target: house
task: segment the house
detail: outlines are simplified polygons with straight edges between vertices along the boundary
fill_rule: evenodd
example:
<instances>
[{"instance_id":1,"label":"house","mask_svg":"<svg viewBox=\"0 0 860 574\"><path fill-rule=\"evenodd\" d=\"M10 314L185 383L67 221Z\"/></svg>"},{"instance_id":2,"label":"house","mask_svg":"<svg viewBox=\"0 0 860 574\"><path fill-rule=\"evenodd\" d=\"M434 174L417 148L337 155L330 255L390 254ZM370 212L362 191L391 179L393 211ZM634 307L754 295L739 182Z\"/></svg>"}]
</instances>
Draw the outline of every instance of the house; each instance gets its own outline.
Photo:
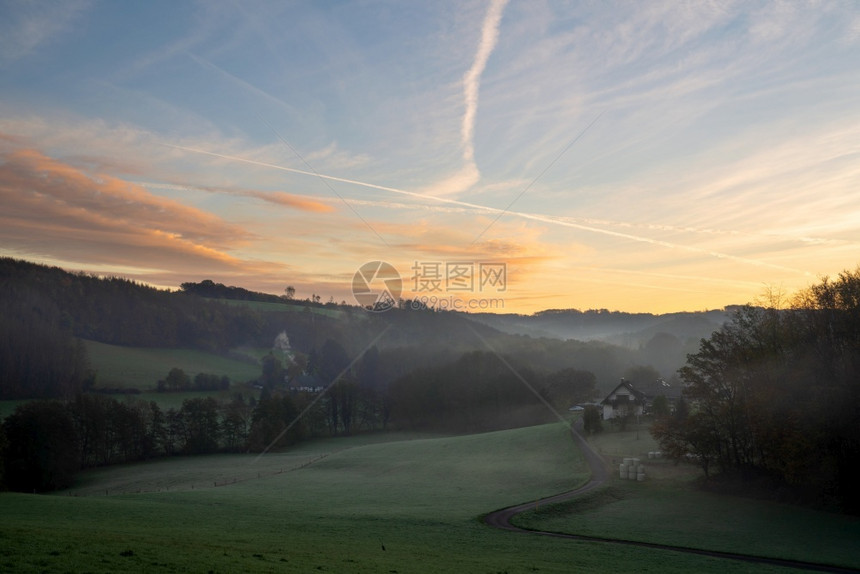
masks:
<instances>
[{"instance_id":1,"label":"house","mask_svg":"<svg viewBox=\"0 0 860 574\"><path fill-rule=\"evenodd\" d=\"M603 409L603 419L607 420L630 415L636 416L648 413L654 399L659 396L666 396L671 406L680 396L681 389L671 385L662 379L658 379L649 385L636 385L622 378L620 382L600 403Z\"/></svg>"},{"instance_id":2,"label":"house","mask_svg":"<svg viewBox=\"0 0 860 574\"><path fill-rule=\"evenodd\" d=\"M632 383L622 378L620 382L606 397L601 403L603 410L603 420L607 420L628 415L641 415L648 397L642 392L633 387Z\"/></svg>"}]
</instances>

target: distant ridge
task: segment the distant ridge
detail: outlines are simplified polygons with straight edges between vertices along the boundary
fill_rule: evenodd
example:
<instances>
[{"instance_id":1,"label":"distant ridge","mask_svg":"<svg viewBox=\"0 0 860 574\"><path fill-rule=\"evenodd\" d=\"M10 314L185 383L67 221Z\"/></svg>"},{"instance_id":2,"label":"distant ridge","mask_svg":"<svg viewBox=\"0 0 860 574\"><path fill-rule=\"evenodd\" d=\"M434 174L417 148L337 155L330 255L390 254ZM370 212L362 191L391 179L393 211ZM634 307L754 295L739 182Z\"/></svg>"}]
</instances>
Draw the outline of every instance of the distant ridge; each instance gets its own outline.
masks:
<instances>
[{"instance_id":1,"label":"distant ridge","mask_svg":"<svg viewBox=\"0 0 860 574\"><path fill-rule=\"evenodd\" d=\"M507 333L550 338L605 341L629 347L637 347L659 333L668 333L682 340L706 338L730 318L733 307L724 309L695 312L678 312L665 314L631 313L601 309L582 311L575 309L555 309L538 312L532 315L482 313L469 315L475 320Z\"/></svg>"}]
</instances>

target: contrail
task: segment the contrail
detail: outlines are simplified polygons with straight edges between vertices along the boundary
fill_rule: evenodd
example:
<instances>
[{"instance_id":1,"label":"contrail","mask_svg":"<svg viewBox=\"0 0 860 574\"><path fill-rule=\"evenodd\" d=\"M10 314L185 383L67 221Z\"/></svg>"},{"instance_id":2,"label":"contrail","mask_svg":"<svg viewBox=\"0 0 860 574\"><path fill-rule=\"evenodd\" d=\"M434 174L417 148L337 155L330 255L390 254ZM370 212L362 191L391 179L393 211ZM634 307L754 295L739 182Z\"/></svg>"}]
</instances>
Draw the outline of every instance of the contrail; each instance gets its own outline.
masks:
<instances>
[{"instance_id":1,"label":"contrail","mask_svg":"<svg viewBox=\"0 0 860 574\"><path fill-rule=\"evenodd\" d=\"M574 137L550 163L521 191L471 242L470 246L475 244L504 214L508 212L513 205L560 159L597 121L603 114L602 110L578 135Z\"/></svg>"},{"instance_id":2,"label":"contrail","mask_svg":"<svg viewBox=\"0 0 860 574\"><path fill-rule=\"evenodd\" d=\"M474 162L474 131L480 84L480 78L486 66L488 60L498 40L500 20L508 0L494 0L487 12L481 30L481 39L472 65L463 78L463 84L465 108L461 129L461 141L463 148L463 159L470 163Z\"/></svg>"},{"instance_id":3,"label":"contrail","mask_svg":"<svg viewBox=\"0 0 860 574\"><path fill-rule=\"evenodd\" d=\"M380 190L424 200L428 200L471 209L486 213L497 214L507 214L524 219L625 239L632 241L681 250L727 260L801 274L807 276L812 275L805 271L780 265L691 246L599 228L574 222L558 217L501 209L448 198L425 194L334 176L233 156L173 144L161 143L162 146L223 159L304 175Z\"/></svg>"},{"instance_id":4,"label":"contrail","mask_svg":"<svg viewBox=\"0 0 860 574\"><path fill-rule=\"evenodd\" d=\"M221 75L226 79L251 92L285 109L295 118L301 120L303 116L298 110L286 102L236 76L216 65L191 52L185 53L200 66L215 72Z\"/></svg>"},{"instance_id":5,"label":"contrail","mask_svg":"<svg viewBox=\"0 0 860 574\"><path fill-rule=\"evenodd\" d=\"M508 214L518 217L610 236L702 254L718 258L810 276L809 272L766 262L669 242L607 230L538 214L508 211L519 196L504 210L443 197L419 193L303 170L171 144L164 143L163 146L303 175L307 175L326 180L336 181L413 197L472 209L497 215L491 226L503 215ZM482 25L482 39L472 67L463 79L467 110L464 116L462 134L464 144L471 142L480 76L497 41L499 24L507 0L497 0L491 6ZM294 109L288 104L196 55L188 53L190 57L203 66L213 69L244 88L286 107L290 112L295 113ZM559 157L586 131L590 125L562 151Z\"/></svg>"}]
</instances>

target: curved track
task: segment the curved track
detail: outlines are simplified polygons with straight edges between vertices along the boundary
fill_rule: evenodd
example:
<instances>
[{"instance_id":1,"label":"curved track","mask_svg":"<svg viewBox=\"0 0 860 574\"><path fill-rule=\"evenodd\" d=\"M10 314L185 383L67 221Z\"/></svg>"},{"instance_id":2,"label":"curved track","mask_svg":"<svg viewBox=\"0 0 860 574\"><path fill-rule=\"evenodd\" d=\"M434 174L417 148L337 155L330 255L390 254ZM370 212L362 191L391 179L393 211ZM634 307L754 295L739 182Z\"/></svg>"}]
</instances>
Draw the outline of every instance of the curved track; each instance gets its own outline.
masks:
<instances>
[{"instance_id":1,"label":"curved track","mask_svg":"<svg viewBox=\"0 0 860 574\"><path fill-rule=\"evenodd\" d=\"M516 515L541 505L562 502L601 486L608 480L608 473L604 461L591 447L583 437L576 426L571 428L573 438L581 450L590 468L592 475L590 480L582 487L553 496L494 511L484 517L484 522L490 526L505 530L543 536L648 548L688 553L711 557L729 559L752 563L757 563L812 571L840 573L856 573L860 571L856 569L792 560L754 556L735 553L699 549L646 542L542 531L528 530L513 525L510 520ZM577 426L582 426L579 420Z\"/></svg>"}]
</instances>

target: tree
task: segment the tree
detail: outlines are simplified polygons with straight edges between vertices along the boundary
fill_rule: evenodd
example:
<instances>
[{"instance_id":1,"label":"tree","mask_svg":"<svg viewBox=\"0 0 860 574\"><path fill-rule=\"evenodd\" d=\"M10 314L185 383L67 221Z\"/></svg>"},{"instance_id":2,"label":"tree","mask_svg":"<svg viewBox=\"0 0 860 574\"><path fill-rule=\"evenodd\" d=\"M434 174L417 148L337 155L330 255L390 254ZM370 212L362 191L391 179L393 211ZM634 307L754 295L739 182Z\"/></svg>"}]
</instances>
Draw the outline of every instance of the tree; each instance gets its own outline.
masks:
<instances>
[{"instance_id":1,"label":"tree","mask_svg":"<svg viewBox=\"0 0 860 574\"><path fill-rule=\"evenodd\" d=\"M4 462L6 458L6 449L8 448L8 444L3 424L0 424L0 491L4 490Z\"/></svg>"},{"instance_id":2,"label":"tree","mask_svg":"<svg viewBox=\"0 0 860 574\"><path fill-rule=\"evenodd\" d=\"M326 387L330 389L326 398L329 409L329 425L331 434L337 434L342 421L351 426L354 404L352 399L354 394L348 385L352 385L352 375L346 371L350 361L345 349L336 341L328 338L323 345L319 355L319 371ZM349 409L345 414L342 409ZM344 427L345 433L350 431Z\"/></svg>"},{"instance_id":3,"label":"tree","mask_svg":"<svg viewBox=\"0 0 860 574\"><path fill-rule=\"evenodd\" d=\"M169 391L180 391L189 389L191 385L191 378L180 368L174 366L169 372L165 380L166 389Z\"/></svg>"},{"instance_id":4,"label":"tree","mask_svg":"<svg viewBox=\"0 0 860 574\"><path fill-rule=\"evenodd\" d=\"M594 395L596 380L595 375L589 371L580 370L572 368L566 368L551 374L546 377L543 387L545 396L552 405L560 410L566 410L574 404L590 400Z\"/></svg>"},{"instance_id":5,"label":"tree","mask_svg":"<svg viewBox=\"0 0 860 574\"><path fill-rule=\"evenodd\" d=\"M709 476L711 467L719 452L719 443L717 438L712 432L703 416L699 413L689 414L686 409L676 409L675 413L659 418L653 424L650 430L653 437L657 440L664 455L677 463L690 459L694 461L701 467L706 478Z\"/></svg>"},{"instance_id":6,"label":"tree","mask_svg":"<svg viewBox=\"0 0 860 574\"><path fill-rule=\"evenodd\" d=\"M359 390L358 385L351 381L344 380L340 380L330 389L329 394L331 400L338 402L340 406L339 411L343 433L347 435L351 434L353 420L356 409L357 398Z\"/></svg>"},{"instance_id":7,"label":"tree","mask_svg":"<svg viewBox=\"0 0 860 574\"><path fill-rule=\"evenodd\" d=\"M293 286L290 285L285 288L285 293L284 297L289 301L293 300L294 299L296 290Z\"/></svg>"},{"instance_id":8,"label":"tree","mask_svg":"<svg viewBox=\"0 0 860 574\"><path fill-rule=\"evenodd\" d=\"M860 269L841 274L837 280L826 279L795 296L790 308L782 308L783 297L773 295L764 306L740 306L729 323L701 342L698 353L689 355L687 365L679 371L686 384L683 394L690 404L688 417L664 417L654 429L662 448L679 456L690 454L699 461L707 475L714 465L719 471L753 476L764 473L821 501L826 499L844 509L860 509L860 498L854 486L852 462L860 453L860 422L855 412L860 396L860 278Z\"/></svg>"},{"instance_id":9,"label":"tree","mask_svg":"<svg viewBox=\"0 0 860 574\"><path fill-rule=\"evenodd\" d=\"M4 474L7 486L13 490L26 492L55 490L70 486L80 466L77 440L74 424L69 413L61 403L50 401L36 401L22 404L4 421L3 425L8 445L5 451L4 464Z\"/></svg>"},{"instance_id":10,"label":"tree","mask_svg":"<svg viewBox=\"0 0 860 574\"><path fill-rule=\"evenodd\" d=\"M669 402L665 395L658 395L653 399L651 407L651 414L657 419L667 416L670 413Z\"/></svg>"},{"instance_id":11,"label":"tree","mask_svg":"<svg viewBox=\"0 0 860 574\"><path fill-rule=\"evenodd\" d=\"M246 444L250 428L253 413L253 409L245 402L243 397L240 393L236 393L230 403L223 408L223 419L222 426L225 445L228 450L238 450Z\"/></svg>"},{"instance_id":12,"label":"tree","mask_svg":"<svg viewBox=\"0 0 860 574\"><path fill-rule=\"evenodd\" d=\"M183 432L183 422L179 412L175 408L171 407L165 412L165 420L163 442L163 447L165 454L170 455L176 454L180 446Z\"/></svg>"},{"instance_id":13,"label":"tree","mask_svg":"<svg viewBox=\"0 0 860 574\"><path fill-rule=\"evenodd\" d=\"M298 441L302 435L302 429L300 423L297 419L298 412L294 403L289 395L274 395L259 400L255 409L248 438L248 449L258 453L267 449L288 446Z\"/></svg>"},{"instance_id":14,"label":"tree","mask_svg":"<svg viewBox=\"0 0 860 574\"><path fill-rule=\"evenodd\" d=\"M211 397L199 398L187 399L183 401L179 414L182 424L182 450L187 454L199 454L215 452L218 448L221 432L218 401Z\"/></svg>"},{"instance_id":15,"label":"tree","mask_svg":"<svg viewBox=\"0 0 860 574\"><path fill-rule=\"evenodd\" d=\"M147 447L146 456L154 455L160 452L168 455L167 440L167 418L156 401L150 401L149 406L149 417L147 429Z\"/></svg>"},{"instance_id":16,"label":"tree","mask_svg":"<svg viewBox=\"0 0 860 574\"><path fill-rule=\"evenodd\" d=\"M587 434L591 435L602 432L602 415L599 407L592 405L587 405L583 412L583 429Z\"/></svg>"},{"instance_id":17,"label":"tree","mask_svg":"<svg viewBox=\"0 0 860 574\"><path fill-rule=\"evenodd\" d=\"M271 389L279 388L284 385L286 372L281 361L270 352L262 360L262 373L260 381L263 387Z\"/></svg>"}]
</instances>

